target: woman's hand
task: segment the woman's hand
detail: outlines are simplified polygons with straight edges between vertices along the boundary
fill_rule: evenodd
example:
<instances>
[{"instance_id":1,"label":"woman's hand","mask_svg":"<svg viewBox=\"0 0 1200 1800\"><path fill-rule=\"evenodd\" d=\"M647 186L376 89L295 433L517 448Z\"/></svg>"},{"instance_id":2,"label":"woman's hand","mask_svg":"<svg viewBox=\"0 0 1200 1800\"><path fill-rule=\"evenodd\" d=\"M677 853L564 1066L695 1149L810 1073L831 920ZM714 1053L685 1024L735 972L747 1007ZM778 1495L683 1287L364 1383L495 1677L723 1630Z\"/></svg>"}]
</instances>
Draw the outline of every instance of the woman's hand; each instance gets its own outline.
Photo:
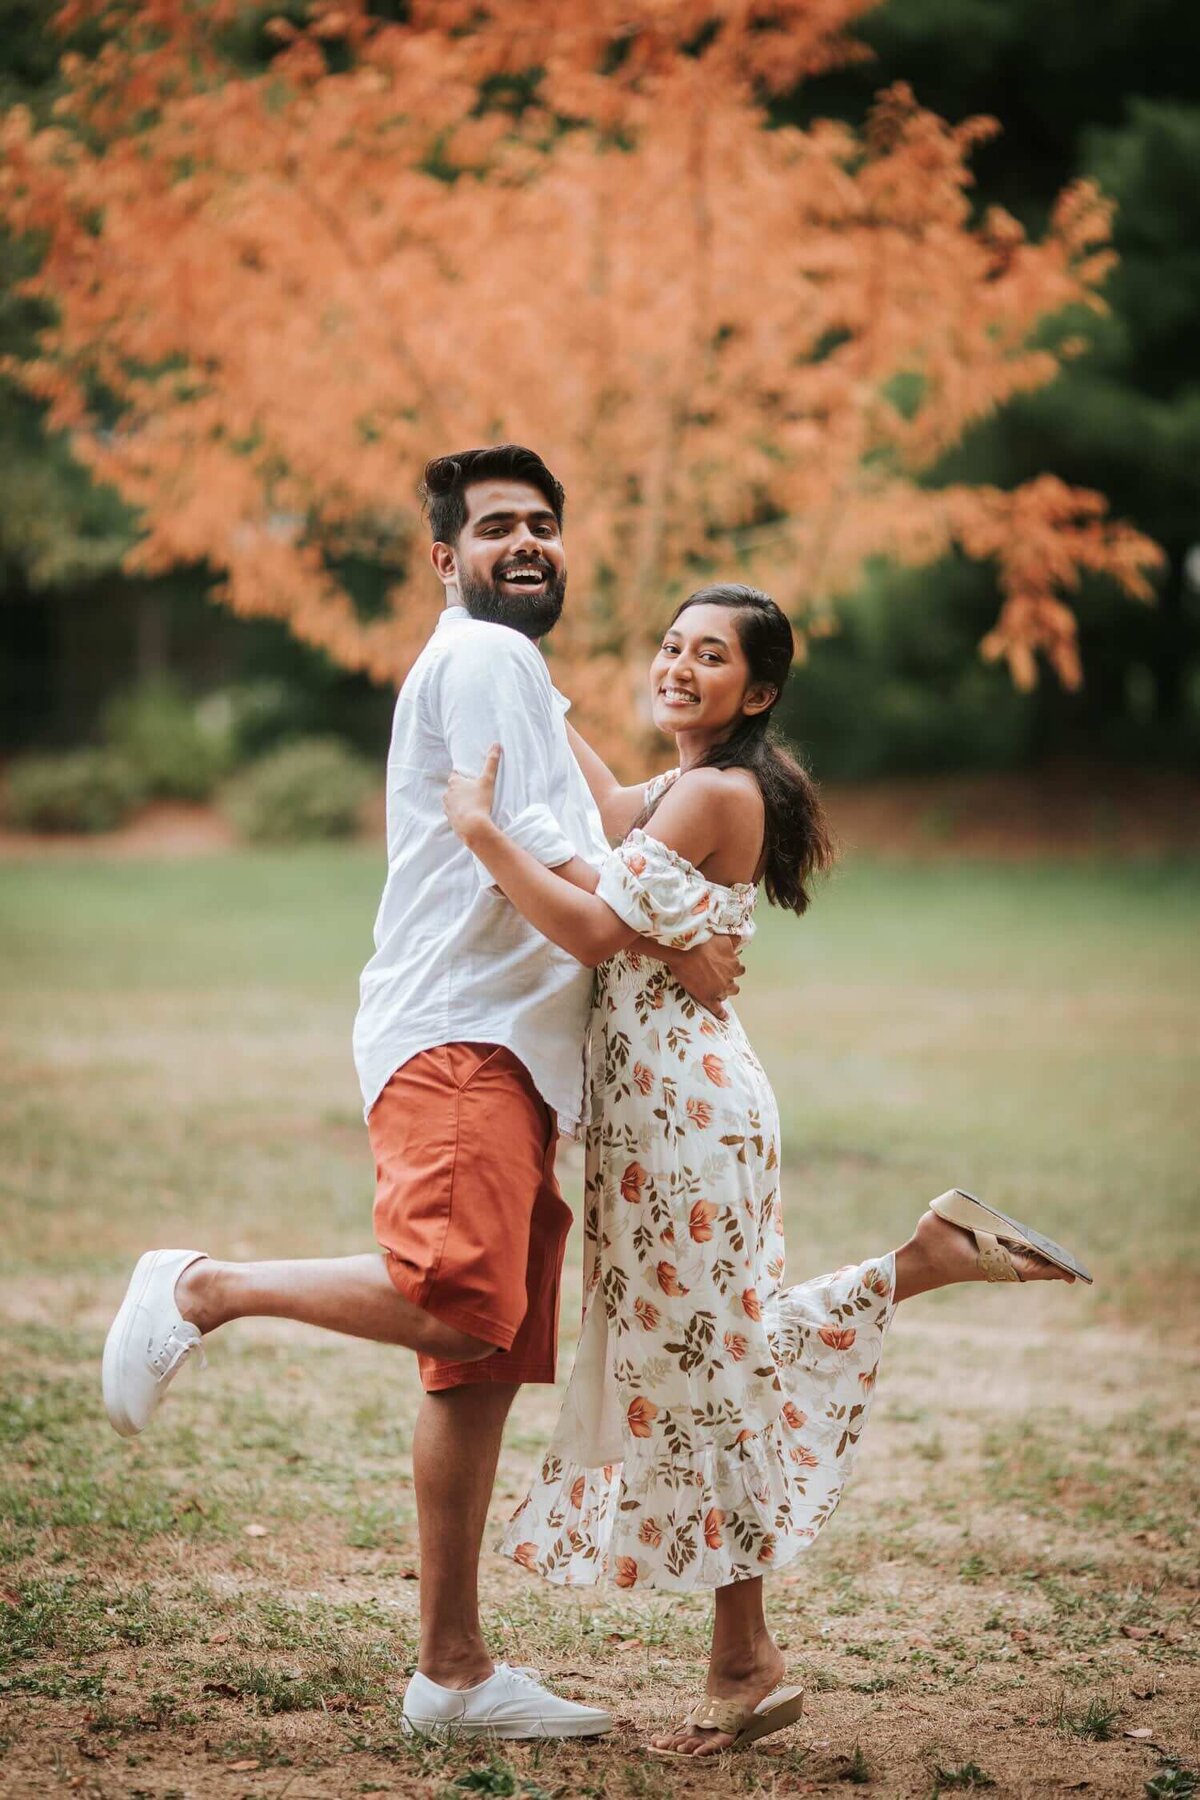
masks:
<instances>
[{"instance_id":1,"label":"woman's hand","mask_svg":"<svg viewBox=\"0 0 1200 1800\"><path fill-rule=\"evenodd\" d=\"M502 747L494 743L488 751L481 773L474 777L453 771L443 798L444 809L452 827L461 840L468 844L481 825L490 822Z\"/></svg>"}]
</instances>

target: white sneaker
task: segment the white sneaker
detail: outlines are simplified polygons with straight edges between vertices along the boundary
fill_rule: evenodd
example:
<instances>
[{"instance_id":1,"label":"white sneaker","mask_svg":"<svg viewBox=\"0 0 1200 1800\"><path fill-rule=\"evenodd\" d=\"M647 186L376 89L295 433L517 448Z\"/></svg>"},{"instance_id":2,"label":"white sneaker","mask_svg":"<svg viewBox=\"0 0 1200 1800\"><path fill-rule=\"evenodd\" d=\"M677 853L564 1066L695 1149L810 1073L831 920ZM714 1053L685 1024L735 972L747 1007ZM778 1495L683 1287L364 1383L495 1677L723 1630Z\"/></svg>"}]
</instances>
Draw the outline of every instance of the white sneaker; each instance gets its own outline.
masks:
<instances>
[{"instance_id":1,"label":"white sneaker","mask_svg":"<svg viewBox=\"0 0 1200 1800\"><path fill-rule=\"evenodd\" d=\"M137 1262L124 1299L106 1339L102 1370L103 1399L109 1421L120 1435L128 1437L140 1433L154 1416L167 1388L191 1353L197 1350L201 1366L206 1366L199 1328L181 1317L175 1298L175 1289L182 1272L206 1253L189 1250L160 1250L146 1253Z\"/></svg>"},{"instance_id":2,"label":"white sneaker","mask_svg":"<svg viewBox=\"0 0 1200 1800\"><path fill-rule=\"evenodd\" d=\"M405 1692L402 1725L406 1733L449 1738L460 1736L491 1736L502 1739L569 1738L606 1734L614 1723L609 1712L568 1701L547 1690L529 1671L500 1663L489 1678L466 1690L441 1687L415 1671Z\"/></svg>"}]
</instances>

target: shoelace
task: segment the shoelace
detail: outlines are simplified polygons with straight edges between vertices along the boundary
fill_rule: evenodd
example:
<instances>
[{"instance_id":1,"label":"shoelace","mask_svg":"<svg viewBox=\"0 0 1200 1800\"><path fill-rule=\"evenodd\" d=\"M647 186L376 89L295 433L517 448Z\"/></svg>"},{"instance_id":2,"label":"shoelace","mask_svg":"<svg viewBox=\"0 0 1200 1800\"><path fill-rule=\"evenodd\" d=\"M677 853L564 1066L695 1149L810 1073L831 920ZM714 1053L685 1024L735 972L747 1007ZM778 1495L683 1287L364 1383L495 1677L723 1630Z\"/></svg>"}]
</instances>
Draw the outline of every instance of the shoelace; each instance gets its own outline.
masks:
<instances>
[{"instance_id":1,"label":"shoelace","mask_svg":"<svg viewBox=\"0 0 1200 1800\"><path fill-rule=\"evenodd\" d=\"M540 1687L544 1687L544 1679L540 1670L527 1665L506 1665L510 1673L518 1678L523 1685Z\"/></svg>"},{"instance_id":2,"label":"shoelace","mask_svg":"<svg viewBox=\"0 0 1200 1800\"><path fill-rule=\"evenodd\" d=\"M186 1357L193 1351L199 1351L199 1368L207 1368L207 1361L200 1338L182 1338L173 1326L157 1349L148 1359L149 1365L158 1380L162 1381L170 1377Z\"/></svg>"}]
</instances>

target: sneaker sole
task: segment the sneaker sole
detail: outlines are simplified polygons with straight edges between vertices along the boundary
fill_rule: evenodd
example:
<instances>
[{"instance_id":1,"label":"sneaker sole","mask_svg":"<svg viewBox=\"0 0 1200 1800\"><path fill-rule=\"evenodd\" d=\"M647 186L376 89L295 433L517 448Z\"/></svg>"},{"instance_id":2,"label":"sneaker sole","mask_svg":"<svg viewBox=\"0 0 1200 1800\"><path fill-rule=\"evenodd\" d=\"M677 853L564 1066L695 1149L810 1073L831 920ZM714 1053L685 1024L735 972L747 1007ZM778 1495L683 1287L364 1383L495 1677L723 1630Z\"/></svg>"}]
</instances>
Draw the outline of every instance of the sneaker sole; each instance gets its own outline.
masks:
<instances>
[{"instance_id":1,"label":"sneaker sole","mask_svg":"<svg viewBox=\"0 0 1200 1800\"><path fill-rule=\"evenodd\" d=\"M421 1737L444 1742L466 1737L504 1739L551 1739L588 1737L604 1735L613 1729L613 1721L609 1715L603 1715L604 1723L589 1720L552 1722L539 1719L506 1721L500 1724L465 1721L415 1720L406 1715L401 1720L403 1735L410 1737Z\"/></svg>"},{"instance_id":2,"label":"sneaker sole","mask_svg":"<svg viewBox=\"0 0 1200 1800\"><path fill-rule=\"evenodd\" d=\"M135 1425L121 1401L120 1372L137 1307L148 1285L161 1252L146 1252L139 1258L129 1282L124 1299L106 1338L102 1364L102 1391L105 1410L112 1428L123 1437L137 1436L146 1427Z\"/></svg>"}]
</instances>

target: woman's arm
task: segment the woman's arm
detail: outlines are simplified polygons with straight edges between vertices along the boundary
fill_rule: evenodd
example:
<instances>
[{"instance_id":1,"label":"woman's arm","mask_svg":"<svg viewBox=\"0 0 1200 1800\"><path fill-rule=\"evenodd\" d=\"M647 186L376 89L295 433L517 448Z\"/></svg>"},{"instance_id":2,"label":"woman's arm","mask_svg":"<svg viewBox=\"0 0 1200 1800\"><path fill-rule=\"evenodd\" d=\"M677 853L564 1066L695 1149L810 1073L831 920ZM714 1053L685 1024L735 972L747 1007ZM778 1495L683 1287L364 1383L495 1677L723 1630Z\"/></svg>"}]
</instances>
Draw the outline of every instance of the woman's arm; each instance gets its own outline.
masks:
<instances>
[{"instance_id":1,"label":"woman's arm","mask_svg":"<svg viewBox=\"0 0 1200 1800\"><path fill-rule=\"evenodd\" d=\"M601 758L571 724L567 721L568 740L599 811L606 836L614 843L625 837L645 808L646 802L644 782L630 787L622 786Z\"/></svg>"},{"instance_id":2,"label":"woman's arm","mask_svg":"<svg viewBox=\"0 0 1200 1800\"><path fill-rule=\"evenodd\" d=\"M493 746L477 779L453 773L446 792L445 809L456 834L487 869L504 894L531 925L585 966L594 968L621 949L637 941L639 934L571 874L566 877L545 867L513 841L492 821L491 808L500 757L499 746Z\"/></svg>"},{"instance_id":3,"label":"woman's arm","mask_svg":"<svg viewBox=\"0 0 1200 1800\"><path fill-rule=\"evenodd\" d=\"M737 980L746 971L740 955L742 940L736 936L717 934L701 943L684 949L672 948L643 936L635 940L641 952L664 964L678 983L700 1005L720 1020L728 1017L723 1001L741 992ZM575 857L570 862L553 867L552 874L593 895L599 884L599 872L583 859Z\"/></svg>"},{"instance_id":4,"label":"woman's arm","mask_svg":"<svg viewBox=\"0 0 1200 1800\"><path fill-rule=\"evenodd\" d=\"M496 825L491 814L502 747L492 745L478 778L453 772L443 802L452 827L519 912L541 933L586 966L595 967L618 951L640 941L641 934L622 920L606 903L557 871L548 870ZM698 867L712 851L720 833L726 796L706 770L676 786L662 810L669 818L669 830L662 833L663 840Z\"/></svg>"}]
</instances>

